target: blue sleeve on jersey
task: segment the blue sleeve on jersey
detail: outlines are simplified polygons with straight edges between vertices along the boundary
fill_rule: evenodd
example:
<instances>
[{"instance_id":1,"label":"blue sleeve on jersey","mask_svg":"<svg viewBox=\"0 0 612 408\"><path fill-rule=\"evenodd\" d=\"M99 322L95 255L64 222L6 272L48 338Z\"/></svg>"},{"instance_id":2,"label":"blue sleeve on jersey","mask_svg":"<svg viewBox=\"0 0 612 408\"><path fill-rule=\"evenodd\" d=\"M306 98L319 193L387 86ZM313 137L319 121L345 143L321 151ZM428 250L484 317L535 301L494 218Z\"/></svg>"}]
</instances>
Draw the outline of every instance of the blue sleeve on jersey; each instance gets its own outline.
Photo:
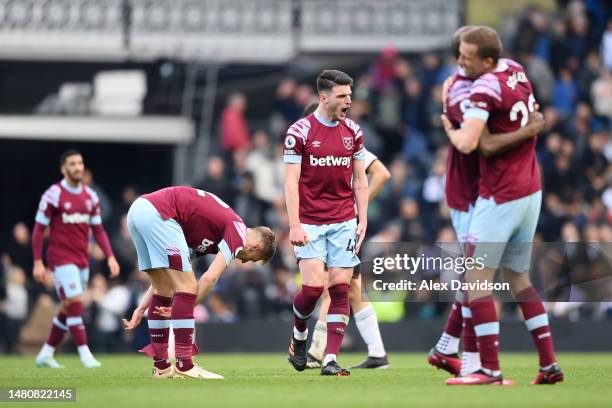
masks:
<instances>
[{"instance_id":1,"label":"blue sleeve on jersey","mask_svg":"<svg viewBox=\"0 0 612 408\"><path fill-rule=\"evenodd\" d=\"M222 240L219 244L218 247L220 251L223 255L225 259L226 263L226 266L230 264L233 258L232 252L231 251L226 241Z\"/></svg>"},{"instance_id":2,"label":"blue sleeve on jersey","mask_svg":"<svg viewBox=\"0 0 612 408\"><path fill-rule=\"evenodd\" d=\"M48 226L50 222L49 218L46 217L42 211L38 211L36 215L35 220L36 222L43 225Z\"/></svg>"},{"instance_id":3,"label":"blue sleeve on jersey","mask_svg":"<svg viewBox=\"0 0 612 408\"><path fill-rule=\"evenodd\" d=\"M361 160L361 161L365 160L365 149L362 148L360 151L353 154L353 160Z\"/></svg>"},{"instance_id":4,"label":"blue sleeve on jersey","mask_svg":"<svg viewBox=\"0 0 612 408\"><path fill-rule=\"evenodd\" d=\"M302 162L302 156L298 155L284 155L284 162L290 164L301 164Z\"/></svg>"},{"instance_id":5,"label":"blue sleeve on jersey","mask_svg":"<svg viewBox=\"0 0 612 408\"><path fill-rule=\"evenodd\" d=\"M489 112L485 110L480 108L473 107L471 108L470 108L465 112L463 116L464 120L472 118L481 120L485 122L487 121L489 116Z\"/></svg>"}]
</instances>

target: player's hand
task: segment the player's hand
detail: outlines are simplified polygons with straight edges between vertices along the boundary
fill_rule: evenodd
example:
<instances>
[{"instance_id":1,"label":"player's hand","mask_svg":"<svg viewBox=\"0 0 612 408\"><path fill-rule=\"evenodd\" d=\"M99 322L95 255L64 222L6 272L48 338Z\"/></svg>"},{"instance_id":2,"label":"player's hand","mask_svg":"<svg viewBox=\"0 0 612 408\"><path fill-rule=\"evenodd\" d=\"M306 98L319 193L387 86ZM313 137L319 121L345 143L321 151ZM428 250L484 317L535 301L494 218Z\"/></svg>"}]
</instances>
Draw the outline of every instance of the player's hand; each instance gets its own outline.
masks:
<instances>
[{"instance_id":1,"label":"player's hand","mask_svg":"<svg viewBox=\"0 0 612 408\"><path fill-rule=\"evenodd\" d=\"M529 127L534 135L539 134L544 128L546 123L544 117L542 113L538 111L533 112L529 113L527 127Z\"/></svg>"},{"instance_id":2,"label":"player's hand","mask_svg":"<svg viewBox=\"0 0 612 408\"><path fill-rule=\"evenodd\" d=\"M45 279L45 275L46 269L42 261L43 260L38 260L34 262L33 269L33 276L36 281L42 283L44 283Z\"/></svg>"},{"instance_id":3,"label":"player's hand","mask_svg":"<svg viewBox=\"0 0 612 408\"><path fill-rule=\"evenodd\" d=\"M450 121L446 115L442 113L441 118L442 124L445 131L448 136L450 132L454 130L454 129Z\"/></svg>"},{"instance_id":4,"label":"player's hand","mask_svg":"<svg viewBox=\"0 0 612 408\"><path fill-rule=\"evenodd\" d=\"M293 227L290 228L289 238L291 243L292 244L296 246L303 246L307 244L309 240L308 237L306 233L300 225Z\"/></svg>"},{"instance_id":5,"label":"player's hand","mask_svg":"<svg viewBox=\"0 0 612 408\"><path fill-rule=\"evenodd\" d=\"M108 266L110 271L110 277L113 278L118 276L120 272L120 268L119 265L114 256L112 256L108 258L107 263Z\"/></svg>"},{"instance_id":6,"label":"player's hand","mask_svg":"<svg viewBox=\"0 0 612 408\"><path fill-rule=\"evenodd\" d=\"M126 320L127 319L122 319L122 322L125 330L128 331L135 329L140 323L144 314L144 310L137 309L135 310L134 311L130 321Z\"/></svg>"},{"instance_id":7,"label":"player's hand","mask_svg":"<svg viewBox=\"0 0 612 408\"><path fill-rule=\"evenodd\" d=\"M161 317L166 319L170 319L171 317L171 307L157 306L154 311L154 314Z\"/></svg>"},{"instance_id":8,"label":"player's hand","mask_svg":"<svg viewBox=\"0 0 612 408\"><path fill-rule=\"evenodd\" d=\"M357 229L356 232L358 238L357 241L355 249L355 253L359 254L360 250L360 249L365 237L367 228L367 222L361 222L357 225Z\"/></svg>"}]
</instances>

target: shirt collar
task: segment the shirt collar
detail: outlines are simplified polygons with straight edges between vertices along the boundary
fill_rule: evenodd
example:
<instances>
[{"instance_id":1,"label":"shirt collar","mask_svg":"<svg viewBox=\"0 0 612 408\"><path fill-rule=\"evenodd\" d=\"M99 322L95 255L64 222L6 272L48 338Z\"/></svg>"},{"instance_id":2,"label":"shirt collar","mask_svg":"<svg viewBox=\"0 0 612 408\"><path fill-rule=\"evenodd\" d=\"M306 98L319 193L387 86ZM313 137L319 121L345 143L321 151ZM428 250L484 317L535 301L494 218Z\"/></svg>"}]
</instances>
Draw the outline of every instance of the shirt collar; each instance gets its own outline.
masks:
<instances>
[{"instance_id":1,"label":"shirt collar","mask_svg":"<svg viewBox=\"0 0 612 408\"><path fill-rule=\"evenodd\" d=\"M73 187L64 179L63 178L60 184L68 191L73 194L79 194L81 193L83 188L82 184L79 185L79 187Z\"/></svg>"},{"instance_id":2,"label":"shirt collar","mask_svg":"<svg viewBox=\"0 0 612 408\"><path fill-rule=\"evenodd\" d=\"M339 122L337 121L332 122L327 120L320 115L317 109L314 113L314 115L319 122L325 126L329 127L333 127L337 126Z\"/></svg>"}]
</instances>

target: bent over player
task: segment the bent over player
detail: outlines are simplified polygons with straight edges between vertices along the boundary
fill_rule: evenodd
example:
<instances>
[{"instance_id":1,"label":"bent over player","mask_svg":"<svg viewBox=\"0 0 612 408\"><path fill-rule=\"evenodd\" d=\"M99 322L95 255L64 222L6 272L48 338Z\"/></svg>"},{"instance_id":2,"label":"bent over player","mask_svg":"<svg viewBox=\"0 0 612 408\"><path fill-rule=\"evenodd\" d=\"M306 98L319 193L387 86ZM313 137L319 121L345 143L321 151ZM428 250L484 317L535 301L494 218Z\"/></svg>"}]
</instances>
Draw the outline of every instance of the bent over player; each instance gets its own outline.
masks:
<instances>
[{"instance_id":1,"label":"bent over player","mask_svg":"<svg viewBox=\"0 0 612 408\"><path fill-rule=\"evenodd\" d=\"M86 330L82 318L83 307L82 294L87 285L89 277L89 262L88 249L90 228L106 257L111 277L116 277L119 273L119 266L113 254L108 237L103 227L100 212L100 203L97 194L82 182L84 168L83 157L77 150L70 150L61 155L60 163L63 180L49 187L42 196L36 216L32 239L34 260L33 275L36 280L43 281L46 269L42 261L45 228L49 227L49 242L47 254L48 268L52 271L55 286L62 303L62 307L53 321L48 338L35 360L38 367L63 368L54 358L55 350L62 340L65 333L69 331L79 354L82 364L88 368L96 368L102 366L92 354L88 346Z\"/></svg>"},{"instance_id":2,"label":"bent over player","mask_svg":"<svg viewBox=\"0 0 612 408\"><path fill-rule=\"evenodd\" d=\"M224 378L219 375L206 371L192 361L194 322L193 307L199 303L213 287L232 260L269 262L275 252L276 244L274 233L267 227L247 228L242 219L224 202L212 193L184 186L166 188L140 197L133 203L128 212L128 227L137 250L139 269L147 273L152 285L147 294L145 302L149 306L148 322L154 361L153 378ZM210 266L198 282L192 269L190 249L198 256L216 254ZM172 366L168 358L168 343L170 326L174 332L176 367ZM123 322L127 329L131 329L138 325L143 314L136 311L130 322ZM170 319L153 311L170 307Z\"/></svg>"},{"instance_id":3,"label":"bent over player","mask_svg":"<svg viewBox=\"0 0 612 408\"><path fill-rule=\"evenodd\" d=\"M306 345L308 334L307 323L324 288L326 266L329 274L329 294L331 300L327 317L327 346L321 369L321 375L348 376L351 372L339 366L336 360L349 318L350 309L348 295L353 268L360 263L357 254L365 236L367 225L368 185L364 162L363 135L358 125L346 117L351 105L351 87L354 81L347 74L336 70L325 70L316 78L320 104L315 112L291 125L286 134L284 155L285 167L285 195L290 227L290 242L294 244L303 286L294 299L294 327L289 350L289 361L297 371L306 369L307 360Z\"/></svg>"}]
</instances>

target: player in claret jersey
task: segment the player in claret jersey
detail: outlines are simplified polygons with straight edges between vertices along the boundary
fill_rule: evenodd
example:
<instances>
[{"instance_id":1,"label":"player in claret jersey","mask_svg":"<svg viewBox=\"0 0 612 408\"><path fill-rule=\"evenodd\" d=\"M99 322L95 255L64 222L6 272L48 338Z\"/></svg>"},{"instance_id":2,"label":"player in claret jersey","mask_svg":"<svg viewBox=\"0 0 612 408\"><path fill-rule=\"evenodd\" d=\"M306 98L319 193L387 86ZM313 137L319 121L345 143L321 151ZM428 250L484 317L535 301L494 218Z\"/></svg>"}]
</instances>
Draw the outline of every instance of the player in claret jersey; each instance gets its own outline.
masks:
<instances>
[{"instance_id":1,"label":"player in claret jersey","mask_svg":"<svg viewBox=\"0 0 612 408\"><path fill-rule=\"evenodd\" d=\"M504 279L510 283L512 292L520 307L539 354L540 369L533 384L552 384L563 380L563 375L557 363L546 311L530 281L528 271L530 265L531 245L535 232L541 204L541 183L535 150L536 138L530 138L500 155L479 158L479 194L469 228L469 255L483 259L486 269L468 269L465 278L468 283L492 282L496 268L501 267ZM521 67L500 60L501 42L496 32L489 27L474 27L461 36L459 63L464 68L466 76L474 79L470 93L470 100L461 129L456 129L443 117L445 130L453 145L462 153L469 154L477 148L482 132L487 125L492 133L510 132L527 124L529 112L535 111L535 104L531 85ZM491 290L469 290L468 295L469 309L477 338L482 368L475 373L446 381L451 385L499 384L503 382L498 358L499 324Z\"/></svg>"},{"instance_id":2,"label":"player in claret jersey","mask_svg":"<svg viewBox=\"0 0 612 408\"><path fill-rule=\"evenodd\" d=\"M456 376L469 374L480 369L480 360L466 296L459 290L450 312L443 332L435 347L430 350L427 361L432 365L445 370ZM459 242L463 244L467 238L474 205L478 197L479 165L479 154L475 151L465 155L449 143L445 186L447 203L450 209L451 221ZM492 135L486 129L481 136L478 148L481 155L490 156L502 153L539 133L544 125L543 115L538 111L530 113L527 125L512 132ZM467 77L463 68L459 67L456 74L445 81L443 94L445 113L453 128L458 129L463 121L463 115L469 104L473 79ZM473 26L465 26L456 31L452 41L452 50L458 59L461 35L470 30ZM460 360L458 353L460 338L463 338L463 352ZM518 66L516 62L506 59L501 60L508 64Z\"/></svg>"},{"instance_id":3,"label":"player in claret jersey","mask_svg":"<svg viewBox=\"0 0 612 408\"><path fill-rule=\"evenodd\" d=\"M349 303L354 316L356 325L361 336L368 348L368 357L360 364L350 368L389 368L389 363L382 339L375 310L368 300L364 298L361 290L362 284L360 270L357 265L354 269L349 291ZM317 320L308 354L307 368L320 368L324 355L327 342L327 315L330 303L329 291L325 289L322 295L319 316ZM368 201L372 201L380 192L385 184L390 178L390 172L378 158L364 147L366 173L369 177L368 196ZM302 116L306 117L313 113L318 107L318 103L314 103L306 108Z\"/></svg>"},{"instance_id":4,"label":"player in claret jersey","mask_svg":"<svg viewBox=\"0 0 612 408\"><path fill-rule=\"evenodd\" d=\"M218 379L223 377L205 370L192 361L194 322L193 309L208 293L233 259L238 259L244 262L269 261L275 252L276 244L274 233L267 227L248 228L237 214L224 202L212 193L185 186L166 188L140 197L132 205L128 213L128 226L137 250L139 270L147 272L152 284L144 301L134 314L130 322L124 321L125 329L132 329L138 325L147 306L149 310L148 317L152 354L154 361L153 378L169 378L176 377L187 378ZM216 254L209 268L197 282L192 270L190 248L196 256ZM170 326L172 327L175 340L176 370L168 360L168 342ZM170 317L154 311L163 310L170 306Z\"/></svg>"},{"instance_id":5,"label":"player in claret jersey","mask_svg":"<svg viewBox=\"0 0 612 408\"><path fill-rule=\"evenodd\" d=\"M365 236L367 225L368 183L365 169L362 131L356 123L346 117L351 105L351 88L353 81L347 74L336 70L325 70L318 77L319 106L315 112L291 125L286 134L284 156L285 164L285 196L290 225L290 241L294 245L302 280L302 287L294 300L294 328L289 351L289 361L299 372L306 368L307 323L324 288L326 266L329 274L329 292L331 300L327 317L327 344L321 370L322 375L347 376L349 371L339 366L336 360L349 318L350 308L348 294L354 266L359 264L357 254Z\"/></svg>"},{"instance_id":6,"label":"player in claret jersey","mask_svg":"<svg viewBox=\"0 0 612 408\"><path fill-rule=\"evenodd\" d=\"M82 155L77 150L69 150L60 157L61 172L65 176L62 181L53 185L43 194L36 217L32 240L34 260L33 276L39 281L43 281L46 269L42 260L45 228L49 227L49 242L47 254L48 267L53 273L54 282L63 306L53 321L49 337L36 358L36 363L38 367L64 368L54 358L55 349L69 330L84 367L95 368L102 366L93 356L88 346L86 332L82 318L83 306L81 297L88 282L89 274L89 262L88 249L90 228L108 260L111 277L119 275L119 266L114 257L107 234L103 228L98 197L93 190L81 183L84 167Z\"/></svg>"}]
</instances>

